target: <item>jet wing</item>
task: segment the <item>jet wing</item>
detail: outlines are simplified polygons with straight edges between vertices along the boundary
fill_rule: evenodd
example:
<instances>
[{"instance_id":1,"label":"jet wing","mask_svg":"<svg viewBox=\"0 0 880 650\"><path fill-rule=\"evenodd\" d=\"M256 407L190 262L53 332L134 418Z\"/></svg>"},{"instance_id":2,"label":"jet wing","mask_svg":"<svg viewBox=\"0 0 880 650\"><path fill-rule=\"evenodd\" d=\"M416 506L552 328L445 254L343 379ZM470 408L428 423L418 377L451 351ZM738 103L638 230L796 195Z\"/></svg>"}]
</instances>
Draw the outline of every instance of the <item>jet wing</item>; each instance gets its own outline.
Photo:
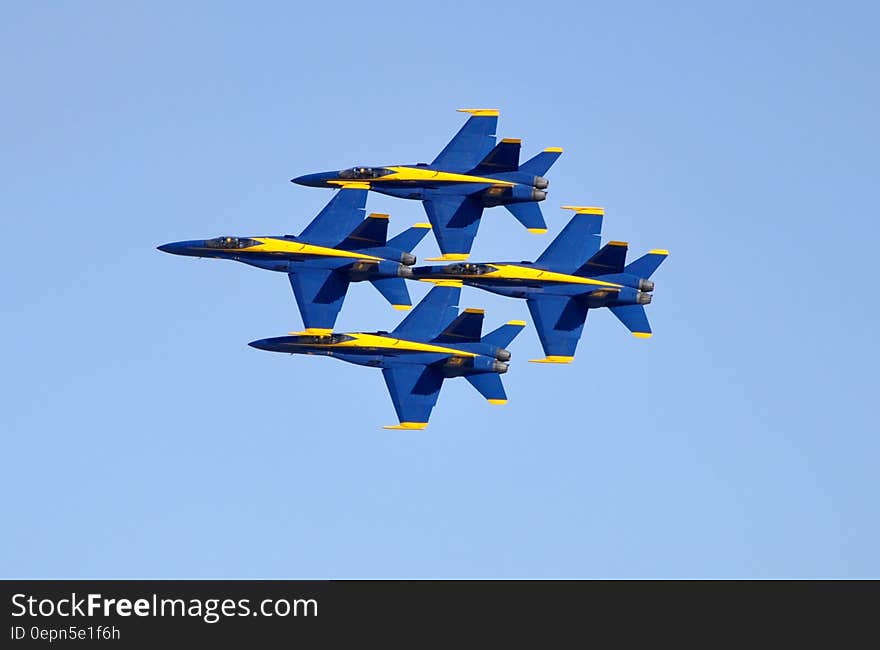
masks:
<instances>
[{"instance_id":1,"label":"jet wing","mask_svg":"<svg viewBox=\"0 0 880 650\"><path fill-rule=\"evenodd\" d=\"M341 273L334 270L324 269L302 268L288 275L302 319L306 329L321 329L332 330L348 289L349 279Z\"/></svg>"},{"instance_id":2,"label":"jet wing","mask_svg":"<svg viewBox=\"0 0 880 650\"><path fill-rule=\"evenodd\" d=\"M441 252L446 259L465 259L469 256L479 225L483 210L482 204L466 196L456 195L434 194L423 203Z\"/></svg>"},{"instance_id":3,"label":"jet wing","mask_svg":"<svg viewBox=\"0 0 880 650\"><path fill-rule=\"evenodd\" d=\"M547 358L531 361L550 363L570 363L573 359L578 342L581 336L588 309L585 302L576 298L547 295L528 299L527 304Z\"/></svg>"},{"instance_id":4,"label":"jet wing","mask_svg":"<svg viewBox=\"0 0 880 650\"><path fill-rule=\"evenodd\" d=\"M337 193L302 232L300 238L316 245L334 247L345 239L365 218L365 206L368 190L362 189L342 188Z\"/></svg>"},{"instance_id":5,"label":"jet wing","mask_svg":"<svg viewBox=\"0 0 880 650\"><path fill-rule=\"evenodd\" d=\"M392 399L400 424L383 427L387 429L422 429L426 427L432 410L437 400L443 381L443 376L439 371L427 366L414 364L397 366L383 369L383 376Z\"/></svg>"},{"instance_id":6,"label":"jet wing","mask_svg":"<svg viewBox=\"0 0 880 650\"><path fill-rule=\"evenodd\" d=\"M427 341L432 340L457 317L461 286L435 286L392 332L393 335L404 338Z\"/></svg>"},{"instance_id":7,"label":"jet wing","mask_svg":"<svg viewBox=\"0 0 880 650\"><path fill-rule=\"evenodd\" d=\"M458 109L472 115L432 163L433 167L451 172L467 172L475 168L495 146L495 135L499 111L494 109Z\"/></svg>"}]
</instances>

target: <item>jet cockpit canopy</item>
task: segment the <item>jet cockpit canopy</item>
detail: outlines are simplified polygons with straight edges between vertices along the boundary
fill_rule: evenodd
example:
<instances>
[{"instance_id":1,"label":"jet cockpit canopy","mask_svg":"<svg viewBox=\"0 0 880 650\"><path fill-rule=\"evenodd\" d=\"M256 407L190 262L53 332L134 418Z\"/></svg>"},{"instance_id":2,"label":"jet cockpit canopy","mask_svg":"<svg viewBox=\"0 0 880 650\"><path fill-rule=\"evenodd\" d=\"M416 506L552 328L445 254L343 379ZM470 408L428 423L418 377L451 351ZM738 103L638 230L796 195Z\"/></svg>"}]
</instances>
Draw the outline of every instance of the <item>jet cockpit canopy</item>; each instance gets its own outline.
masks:
<instances>
[{"instance_id":1,"label":"jet cockpit canopy","mask_svg":"<svg viewBox=\"0 0 880 650\"><path fill-rule=\"evenodd\" d=\"M492 272L497 271L496 267L487 264L469 263L455 263L446 267L445 271L450 274L457 275L480 275Z\"/></svg>"},{"instance_id":2,"label":"jet cockpit canopy","mask_svg":"<svg viewBox=\"0 0 880 650\"><path fill-rule=\"evenodd\" d=\"M212 239L206 240L205 245L208 248L223 249L241 249L257 245L261 242L252 239L227 236L223 236Z\"/></svg>"},{"instance_id":3,"label":"jet cockpit canopy","mask_svg":"<svg viewBox=\"0 0 880 650\"><path fill-rule=\"evenodd\" d=\"M352 168L343 170L339 172L339 177L343 179L364 180L368 180L373 179L393 173L392 170L379 167L354 167Z\"/></svg>"}]
</instances>

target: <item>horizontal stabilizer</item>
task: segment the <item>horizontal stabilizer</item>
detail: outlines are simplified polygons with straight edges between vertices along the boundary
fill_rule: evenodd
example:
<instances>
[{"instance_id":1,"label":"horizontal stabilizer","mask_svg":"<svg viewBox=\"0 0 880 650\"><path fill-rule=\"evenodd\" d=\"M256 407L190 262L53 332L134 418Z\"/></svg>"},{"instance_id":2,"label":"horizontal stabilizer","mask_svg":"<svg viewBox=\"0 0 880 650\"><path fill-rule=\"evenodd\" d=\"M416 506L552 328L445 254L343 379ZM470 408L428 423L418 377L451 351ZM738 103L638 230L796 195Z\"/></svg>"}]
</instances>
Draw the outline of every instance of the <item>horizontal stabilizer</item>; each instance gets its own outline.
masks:
<instances>
[{"instance_id":1,"label":"horizontal stabilizer","mask_svg":"<svg viewBox=\"0 0 880 650\"><path fill-rule=\"evenodd\" d=\"M635 275L641 278L650 278L660 265L666 258L669 254L667 250L654 249L625 267L624 272L630 274Z\"/></svg>"},{"instance_id":2,"label":"horizontal stabilizer","mask_svg":"<svg viewBox=\"0 0 880 650\"><path fill-rule=\"evenodd\" d=\"M411 252L420 242L431 229L430 223L417 223L408 229L397 235L387 242L388 247L405 252Z\"/></svg>"},{"instance_id":3,"label":"horizontal stabilizer","mask_svg":"<svg viewBox=\"0 0 880 650\"><path fill-rule=\"evenodd\" d=\"M372 213L358 225L354 229L345 240L338 244L337 248L345 250L356 250L377 247L382 247L386 245L389 216L385 214Z\"/></svg>"},{"instance_id":4,"label":"horizontal stabilizer","mask_svg":"<svg viewBox=\"0 0 880 650\"><path fill-rule=\"evenodd\" d=\"M481 336L484 315L483 309L466 309L452 321L436 339L438 341L453 343L459 343L480 342Z\"/></svg>"},{"instance_id":5,"label":"horizontal stabilizer","mask_svg":"<svg viewBox=\"0 0 880 650\"><path fill-rule=\"evenodd\" d=\"M649 338L652 334L651 328L644 307L638 304L627 304L629 305L613 306L609 308L612 312L636 337L643 338Z\"/></svg>"},{"instance_id":6,"label":"horizontal stabilizer","mask_svg":"<svg viewBox=\"0 0 880 650\"><path fill-rule=\"evenodd\" d=\"M482 374L466 375L465 377L470 384L485 398L492 404L503 404L507 402L507 398L501 378L499 374L489 373Z\"/></svg>"},{"instance_id":7,"label":"horizontal stabilizer","mask_svg":"<svg viewBox=\"0 0 880 650\"><path fill-rule=\"evenodd\" d=\"M416 340L429 340L434 338L458 316L458 304L461 290L461 286L435 286L413 309L401 323L391 333L402 338L412 338Z\"/></svg>"},{"instance_id":8,"label":"horizontal stabilizer","mask_svg":"<svg viewBox=\"0 0 880 650\"><path fill-rule=\"evenodd\" d=\"M523 163L519 166L519 171L524 172L538 176L543 176L551 167L556 161L562 153L562 149L558 147L552 147L546 149L527 161Z\"/></svg>"},{"instance_id":9,"label":"horizontal stabilizer","mask_svg":"<svg viewBox=\"0 0 880 650\"><path fill-rule=\"evenodd\" d=\"M403 311L408 311L412 305L408 290L404 279L400 277L390 277L388 278L379 278L371 280L372 284L395 309Z\"/></svg>"},{"instance_id":10,"label":"horizontal stabilizer","mask_svg":"<svg viewBox=\"0 0 880 650\"><path fill-rule=\"evenodd\" d=\"M525 321L517 320L519 321L510 321L483 337L482 342L502 348L506 348L523 329L526 325Z\"/></svg>"},{"instance_id":11,"label":"horizontal stabilizer","mask_svg":"<svg viewBox=\"0 0 880 650\"><path fill-rule=\"evenodd\" d=\"M573 206L562 206L566 209L574 210L575 214L561 232L535 262L539 265L557 272L572 273L600 249L601 234L604 209L599 207Z\"/></svg>"},{"instance_id":12,"label":"horizontal stabilizer","mask_svg":"<svg viewBox=\"0 0 880 650\"><path fill-rule=\"evenodd\" d=\"M492 149L495 145L495 135L499 113L498 109L458 109L462 112L470 113L471 117L467 121L431 164L433 167L444 171L455 172L465 172L474 168Z\"/></svg>"},{"instance_id":13,"label":"horizontal stabilizer","mask_svg":"<svg viewBox=\"0 0 880 650\"><path fill-rule=\"evenodd\" d=\"M322 246L335 246L340 242L360 224L364 217L368 189L341 189L335 195L305 229L300 233L300 239Z\"/></svg>"},{"instance_id":14,"label":"horizontal stabilizer","mask_svg":"<svg viewBox=\"0 0 880 650\"><path fill-rule=\"evenodd\" d=\"M520 203L505 204L504 207L521 223L531 232L538 234L543 234L548 230L539 205L536 201Z\"/></svg>"},{"instance_id":15,"label":"horizontal stabilizer","mask_svg":"<svg viewBox=\"0 0 880 650\"><path fill-rule=\"evenodd\" d=\"M615 274L623 272L628 248L627 242L610 241L604 246L576 271L576 275L589 276L587 277L609 274Z\"/></svg>"},{"instance_id":16,"label":"horizontal stabilizer","mask_svg":"<svg viewBox=\"0 0 880 650\"><path fill-rule=\"evenodd\" d=\"M521 146L521 140L517 139L502 139L474 169L468 173L475 175L484 175L496 173L511 172L517 171L519 167L519 161Z\"/></svg>"}]
</instances>

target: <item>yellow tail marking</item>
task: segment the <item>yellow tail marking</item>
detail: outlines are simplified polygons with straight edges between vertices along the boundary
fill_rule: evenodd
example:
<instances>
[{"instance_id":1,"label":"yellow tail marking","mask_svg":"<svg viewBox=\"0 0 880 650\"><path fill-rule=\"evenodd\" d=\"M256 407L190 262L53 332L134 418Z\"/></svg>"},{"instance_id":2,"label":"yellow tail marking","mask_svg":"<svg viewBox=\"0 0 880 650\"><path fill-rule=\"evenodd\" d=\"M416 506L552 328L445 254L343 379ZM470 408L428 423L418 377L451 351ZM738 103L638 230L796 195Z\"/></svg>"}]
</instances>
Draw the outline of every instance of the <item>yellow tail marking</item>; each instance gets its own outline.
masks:
<instances>
[{"instance_id":1,"label":"yellow tail marking","mask_svg":"<svg viewBox=\"0 0 880 650\"><path fill-rule=\"evenodd\" d=\"M503 405L507 403L509 401L506 399L489 399L487 400L490 404L497 405Z\"/></svg>"},{"instance_id":2,"label":"yellow tail marking","mask_svg":"<svg viewBox=\"0 0 880 650\"><path fill-rule=\"evenodd\" d=\"M532 233L533 234L543 234L547 233L548 229L546 228L528 228L528 232Z\"/></svg>"},{"instance_id":3,"label":"yellow tail marking","mask_svg":"<svg viewBox=\"0 0 880 650\"><path fill-rule=\"evenodd\" d=\"M563 149L560 147L548 147L543 150L544 152L555 153L562 153Z\"/></svg>"},{"instance_id":4,"label":"yellow tail marking","mask_svg":"<svg viewBox=\"0 0 880 650\"><path fill-rule=\"evenodd\" d=\"M561 206L562 209L572 210L579 214L583 214L604 215L605 212L603 207L589 206L575 206L567 205L565 206Z\"/></svg>"},{"instance_id":5,"label":"yellow tail marking","mask_svg":"<svg viewBox=\"0 0 880 650\"><path fill-rule=\"evenodd\" d=\"M547 363L564 364L568 364L573 362L574 358L573 356L567 356L549 355L542 359L532 359L528 361L538 363Z\"/></svg>"},{"instance_id":6,"label":"yellow tail marking","mask_svg":"<svg viewBox=\"0 0 880 650\"><path fill-rule=\"evenodd\" d=\"M652 333L640 332L632 332L633 336L637 338L648 338L652 337Z\"/></svg>"},{"instance_id":7,"label":"yellow tail marking","mask_svg":"<svg viewBox=\"0 0 880 650\"><path fill-rule=\"evenodd\" d=\"M618 241L609 241L606 245L613 246L628 247L628 242Z\"/></svg>"},{"instance_id":8,"label":"yellow tail marking","mask_svg":"<svg viewBox=\"0 0 880 650\"><path fill-rule=\"evenodd\" d=\"M400 430L422 430L426 428L428 424L427 422L401 422L397 425L389 425L383 426L383 429Z\"/></svg>"},{"instance_id":9,"label":"yellow tail marking","mask_svg":"<svg viewBox=\"0 0 880 650\"><path fill-rule=\"evenodd\" d=\"M504 138L500 141L503 143L514 144L521 144L521 139L517 138Z\"/></svg>"},{"instance_id":10,"label":"yellow tail marking","mask_svg":"<svg viewBox=\"0 0 880 650\"><path fill-rule=\"evenodd\" d=\"M444 254L438 257L431 257L425 259L428 261L460 261L468 259L470 253L466 254Z\"/></svg>"},{"instance_id":11,"label":"yellow tail marking","mask_svg":"<svg viewBox=\"0 0 880 650\"><path fill-rule=\"evenodd\" d=\"M412 305L397 304L393 304L392 306L395 310L402 311L408 311L412 309Z\"/></svg>"},{"instance_id":12,"label":"yellow tail marking","mask_svg":"<svg viewBox=\"0 0 880 650\"><path fill-rule=\"evenodd\" d=\"M367 218L379 219L383 219L387 220L389 219L389 215L388 214L380 213L370 213Z\"/></svg>"},{"instance_id":13,"label":"yellow tail marking","mask_svg":"<svg viewBox=\"0 0 880 650\"><path fill-rule=\"evenodd\" d=\"M478 109L461 108L456 110L459 112L468 113L477 116L497 116L501 115L499 109Z\"/></svg>"},{"instance_id":14,"label":"yellow tail marking","mask_svg":"<svg viewBox=\"0 0 880 650\"><path fill-rule=\"evenodd\" d=\"M527 323L523 320L512 320L505 323L509 325L521 326L525 327Z\"/></svg>"},{"instance_id":15,"label":"yellow tail marking","mask_svg":"<svg viewBox=\"0 0 880 650\"><path fill-rule=\"evenodd\" d=\"M665 249L653 249L648 252L650 254L654 254L667 256L669 255L669 251Z\"/></svg>"},{"instance_id":16,"label":"yellow tail marking","mask_svg":"<svg viewBox=\"0 0 880 650\"><path fill-rule=\"evenodd\" d=\"M485 311L484 309L474 308L467 308L463 311L466 313L483 314L484 315Z\"/></svg>"}]
</instances>

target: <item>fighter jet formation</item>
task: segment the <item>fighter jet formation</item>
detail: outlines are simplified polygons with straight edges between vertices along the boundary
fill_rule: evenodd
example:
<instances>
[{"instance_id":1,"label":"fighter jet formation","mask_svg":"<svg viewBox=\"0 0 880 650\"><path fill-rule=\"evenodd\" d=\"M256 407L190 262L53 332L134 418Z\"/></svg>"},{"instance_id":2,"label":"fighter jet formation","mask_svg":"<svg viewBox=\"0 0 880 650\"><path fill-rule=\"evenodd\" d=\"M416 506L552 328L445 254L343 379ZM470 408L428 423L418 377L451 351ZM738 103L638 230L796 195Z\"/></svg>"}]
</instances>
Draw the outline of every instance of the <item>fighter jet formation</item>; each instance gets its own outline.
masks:
<instances>
[{"instance_id":1,"label":"fighter jet formation","mask_svg":"<svg viewBox=\"0 0 880 650\"><path fill-rule=\"evenodd\" d=\"M291 354L321 355L381 370L399 421L387 429L425 429L445 378L464 377L491 405L508 402L500 376L508 371L511 354L506 348L526 325L525 321L510 321L483 337L483 310L470 308L458 313L462 285L526 301L545 355L538 363L572 363L589 310L607 307L638 339L653 335L644 307L652 302L654 282L650 279L669 253L657 248L627 264L628 243L616 240L600 245L604 208L584 206L562 206L575 212L568 224L534 262L467 262L485 208L503 206L533 234L548 232L538 202L546 200L549 180L544 176L563 151L558 147L548 147L523 164L519 162L521 140L505 138L496 144L497 109L458 109L471 116L431 164L350 167L336 171L308 174L292 179L297 184L338 189L335 195L299 236L224 236L159 245L159 251L185 256L230 259L263 269L287 273L306 330L251 342L253 348ZM334 326L351 282L369 281L396 310L412 310L392 332L334 332ZM430 223L418 223L388 240L388 214L364 214L369 190L396 197L422 201ZM412 251L432 229L442 255L428 260L455 263L417 267ZM413 309L406 280L434 283L436 287Z\"/></svg>"}]
</instances>

